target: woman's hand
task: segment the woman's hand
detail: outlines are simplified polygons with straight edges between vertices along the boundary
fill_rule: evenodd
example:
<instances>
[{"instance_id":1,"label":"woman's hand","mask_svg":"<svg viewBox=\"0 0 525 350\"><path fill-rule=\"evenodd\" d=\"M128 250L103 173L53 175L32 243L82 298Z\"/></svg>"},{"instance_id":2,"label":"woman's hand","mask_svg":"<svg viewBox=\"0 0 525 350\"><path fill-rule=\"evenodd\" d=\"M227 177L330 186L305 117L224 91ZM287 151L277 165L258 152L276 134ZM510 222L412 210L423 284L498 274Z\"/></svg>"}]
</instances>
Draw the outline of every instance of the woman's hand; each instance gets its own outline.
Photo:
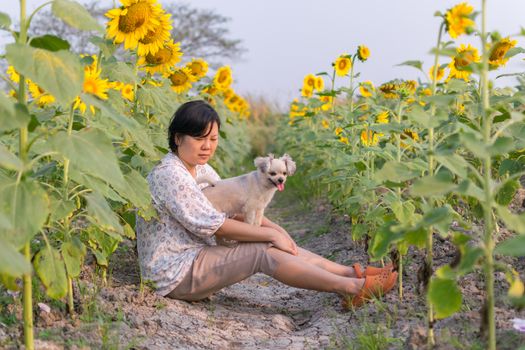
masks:
<instances>
[{"instance_id":1,"label":"woman's hand","mask_svg":"<svg viewBox=\"0 0 525 350\"><path fill-rule=\"evenodd\" d=\"M298 255L298 249L296 244L292 238L290 237L286 231L282 232L275 230L275 232L274 236L271 241L272 244L277 248L293 255Z\"/></svg>"}]
</instances>

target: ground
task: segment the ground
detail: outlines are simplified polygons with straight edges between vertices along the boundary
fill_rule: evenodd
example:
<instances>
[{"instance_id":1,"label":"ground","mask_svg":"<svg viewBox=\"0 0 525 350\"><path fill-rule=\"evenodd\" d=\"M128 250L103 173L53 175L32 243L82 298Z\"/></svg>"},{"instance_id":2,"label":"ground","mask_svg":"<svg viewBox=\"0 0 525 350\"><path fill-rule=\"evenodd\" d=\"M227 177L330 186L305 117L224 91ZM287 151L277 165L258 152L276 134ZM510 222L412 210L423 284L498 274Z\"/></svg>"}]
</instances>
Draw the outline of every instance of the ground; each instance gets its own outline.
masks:
<instances>
[{"instance_id":1,"label":"ground","mask_svg":"<svg viewBox=\"0 0 525 350\"><path fill-rule=\"evenodd\" d=\"M148 287L140 292L138 270L134 242L130 241L123 244L112 258L107 285L103 288L92 263L87 262L75 293L79 306L76 320L71 321L66 314L64 304L50 303L51 311L35 305L38 313L35 321L38 349L260 349L422 349L425 343L425 299L416 292L416 272L423 258L422 252L409 251L404 276L404 295L402 301L395 290L378 302L369 303L355 311L344 312L340 305L340 298L334 294L309 291L288 287L264 275L259 274L217 293L206 301L190 303L157 296ZM292 196L280 197L278 193L266 215L287 229L300 245L337 262L348 264L355 262L367 264L367 256L363 245L352 241L349 234L350 226L347 216L334 213L331 207L321 200L309 203L291 201ZM435 322L437 349L485 349L479 331L479 311L483 296L482 272L475 272L459 280L464 298L461 312L449 318ZM505 299L506 283L503 275L499 272L496 276L498 349L515 349L525 342L525 336L512 329L511 318L525 318L525 312L513 310ZM0 323L0 348L13 349L21 347L21 321L8 326ZM454 258L454 247L446 240L436 239L434 255L436 267L449 262ZM525 260L509 260L523 276L525 272ZM20 307L11 308L20 317Z\"/></svg>"}]
</instances>

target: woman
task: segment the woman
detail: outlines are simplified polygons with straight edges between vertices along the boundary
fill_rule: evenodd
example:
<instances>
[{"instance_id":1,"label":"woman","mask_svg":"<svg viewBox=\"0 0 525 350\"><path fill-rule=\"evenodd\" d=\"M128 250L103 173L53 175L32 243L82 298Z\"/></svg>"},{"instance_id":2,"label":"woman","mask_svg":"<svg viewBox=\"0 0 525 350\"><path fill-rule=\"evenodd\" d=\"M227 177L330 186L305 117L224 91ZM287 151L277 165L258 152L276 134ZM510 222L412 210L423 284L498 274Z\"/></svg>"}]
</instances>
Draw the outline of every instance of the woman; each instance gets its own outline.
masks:
<instances>
[{"instance_id":1,"label":"woman","mask_svg":"<svg viewBox=\"0 0 525 350\"><path fill-rule=\"evenodd\" d=\"M391 270L391 266L380 268L369 267L363 272L357 263L352 267L340 265L299 247L282 227L264 217L261 227L245 224L239 216L230 218L214 209L196 182L197 177L205 175L219 179L218 175L207 163L214 154L219 141L220 119L215 110L203 101L192 101L184 104L175 112L167 132L170 151L151 172L148 177L152 200L158 214L157 218L147 221L138 216L137 235L139 259L142 277L153 282L158 293L164 296L191 301L203 299L224 287L234 284L258 272L262 272L290 286L341 294L345 307L361 305L365 300L386 292L394 286L397 274ZM215 238L240 241L236 247L228 247L215 245Z\"/></svg>"}]
</instances>

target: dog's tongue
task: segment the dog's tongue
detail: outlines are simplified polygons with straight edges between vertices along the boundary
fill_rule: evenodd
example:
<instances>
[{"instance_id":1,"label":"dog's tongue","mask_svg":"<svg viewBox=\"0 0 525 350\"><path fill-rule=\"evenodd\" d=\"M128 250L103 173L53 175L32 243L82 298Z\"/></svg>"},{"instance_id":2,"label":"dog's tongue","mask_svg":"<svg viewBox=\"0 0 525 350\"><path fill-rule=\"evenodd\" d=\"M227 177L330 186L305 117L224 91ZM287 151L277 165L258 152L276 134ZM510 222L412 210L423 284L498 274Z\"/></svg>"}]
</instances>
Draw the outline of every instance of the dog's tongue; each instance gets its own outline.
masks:
<instances>
[{"instance_id":1,"label":"dog's tongue","mask_svg":"<svg viewBox=\"0 0 525 350\"><path fill-rule=\"evenodd\" d=\"M276 185L278 186L277 187L279 191L283 191L284 189L284 183L280 183Z\"/></svg>"}]
</instances>

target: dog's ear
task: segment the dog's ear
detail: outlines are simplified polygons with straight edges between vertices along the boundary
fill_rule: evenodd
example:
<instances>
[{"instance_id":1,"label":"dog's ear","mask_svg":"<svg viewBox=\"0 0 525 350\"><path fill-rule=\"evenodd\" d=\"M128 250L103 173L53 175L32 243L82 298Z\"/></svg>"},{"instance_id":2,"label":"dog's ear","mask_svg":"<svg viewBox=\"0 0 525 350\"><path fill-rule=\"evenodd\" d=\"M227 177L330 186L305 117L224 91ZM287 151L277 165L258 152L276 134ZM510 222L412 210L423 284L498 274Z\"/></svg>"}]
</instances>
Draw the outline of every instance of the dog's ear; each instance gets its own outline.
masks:
<instances>
[{"instance_id":1,"label":"dog's ear","mask_svg":"<svg viewBox=\"0 0 525 350\"><path fill-rule=\"evenodd\" d=\"M290 176L294 174L296 170L296 164L288 154L284 154L280 159L285 162L286 167L287 169L288 175L290 175Z\"/></svg>"},{"instance_id":2,"label":"dog's ear","mask_svg":"<svg viewBox=\"0 0 525 350\"><path fill-rule=\"evenodd\" d=\"M254 160L254 164L261 172L266 173L269 169L271 164L270 163L270 158L268 157L258 157Z\"/></svg>"}]
</instances>

